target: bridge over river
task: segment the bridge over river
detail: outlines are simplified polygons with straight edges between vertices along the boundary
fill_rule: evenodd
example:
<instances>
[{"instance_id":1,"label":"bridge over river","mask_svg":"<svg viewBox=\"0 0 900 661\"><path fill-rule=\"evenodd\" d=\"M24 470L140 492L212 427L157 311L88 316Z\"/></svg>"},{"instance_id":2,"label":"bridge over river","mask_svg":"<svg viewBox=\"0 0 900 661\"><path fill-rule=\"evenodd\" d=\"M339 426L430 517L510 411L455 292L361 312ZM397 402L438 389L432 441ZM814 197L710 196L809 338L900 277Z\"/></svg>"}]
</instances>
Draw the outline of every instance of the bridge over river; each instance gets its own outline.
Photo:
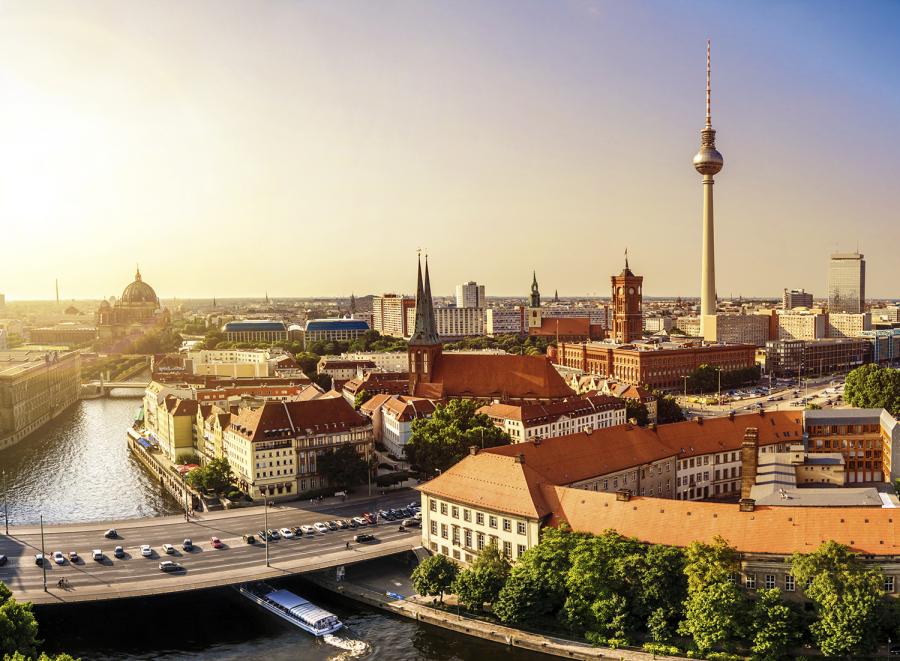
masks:
<instances>
[{"instance_id":1,"label":"bridge over river","mask_svg":"<svg viewBox=\"0 0 900 661\"><path fill-rule=\"evenodd\" d=\"M412 550L422 545L419 529L400 533L398 525L390 523L269 542L269 567L265 563L265 546L260 543L249 545L242 540L242 535L256 532L264 527L264 508L258 507L203 514L185 522L184 515L106 523L72 524L44 527L44 549L48 558L46 569L47 591L43 587L43 571L35 563L33 555L41 551L41 535L39 526L11 527L8 536L0 535L0 552L8 557L6 565L0 567L0 579L10 588L17 599L46 604L109 600L212 588L321 570ZM379 498L322 507L304 507L299 504L269 507L268 528L280 528L360 515L364 511L406 504L415 498L415 492L404 492ZM55 550L67 555L74 550L80 555L80 561L57 565L50 559ZM158 569L158 563L166 558L183 564L185 571L166 574ZM375 534L376 541L369 543L353 543L352 538L358 531ZM191 552L182 551L181 544L185 538L191 538L196 548ZM149 544L154 549L152 558L142 557L139 546ZM126 555L121 560L112 556L115 545L123 545ZM92 549L101 549L105 557L101 563L90 558ZM212 536L220 538L226 548L215 550L209 541ZM117 528L119 539L105 539L104 534L108 528ZM167 555L161 547L167 542L177 549L175 555ZM69 587L64 589L57 586L60 578L68 579Z\"/></svg>"}]
</instances>

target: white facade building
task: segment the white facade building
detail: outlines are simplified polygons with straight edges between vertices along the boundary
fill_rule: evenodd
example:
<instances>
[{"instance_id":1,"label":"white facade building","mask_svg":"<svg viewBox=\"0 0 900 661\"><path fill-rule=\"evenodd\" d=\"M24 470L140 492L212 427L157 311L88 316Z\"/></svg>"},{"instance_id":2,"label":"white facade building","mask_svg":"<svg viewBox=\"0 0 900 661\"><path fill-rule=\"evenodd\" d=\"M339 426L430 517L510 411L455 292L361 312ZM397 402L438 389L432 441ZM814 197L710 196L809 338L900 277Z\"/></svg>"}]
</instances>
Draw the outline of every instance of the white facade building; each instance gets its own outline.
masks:
<instances>
[{"instance_id":1,"label":"white facade building","mask_svg":"<svg viewBox=\"0 0 900 661\"><path fill-rule=\"evenodd\" d=\"M486 307L485 289L485 285L479 285L473 281L457 285L456 288L456 306L459 308L478 308L482 309Z\"/></svg>"}]
</instances>

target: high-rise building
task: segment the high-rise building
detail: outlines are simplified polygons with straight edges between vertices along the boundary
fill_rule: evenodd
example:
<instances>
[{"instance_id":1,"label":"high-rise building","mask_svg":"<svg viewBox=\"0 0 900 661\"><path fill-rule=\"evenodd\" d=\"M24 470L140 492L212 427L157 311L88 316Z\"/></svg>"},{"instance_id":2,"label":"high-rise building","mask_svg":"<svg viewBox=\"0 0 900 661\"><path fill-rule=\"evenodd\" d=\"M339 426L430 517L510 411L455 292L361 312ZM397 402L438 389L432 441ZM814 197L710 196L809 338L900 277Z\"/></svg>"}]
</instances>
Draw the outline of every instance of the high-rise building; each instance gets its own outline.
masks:
<instances>
[{"instance_id":1,"label":"high-rise building","mask_svg":"<svg viewBox=\"0 0 900 661\"><path fill-rule=\"evenodd\" d=\"M813 295L807 292L803 289L784 289L783 298L783 302L782 309L789 310L799 307L811 308L813 305Z\"/></svg>"},{"instance_id":2,"label":"high-rise building","mask_svg":"<svg viewBox=\"0 0 900 661\"><path fill-rule=\"evenodd\" d=\"M865 310L865 264L864 255L854 251L854 253L836 253L831 255L828 276L828 304L829 312L861 313Z\"/></svg>"},{"instance_id":3,"label":"high-rise building","mask_svg":"<svg viewBox=\"0 0 900 661\"><path fill-rule=\"evenodd\" d=\"M714 254L714 227L713 194L714 176L723 168L724 160L720 152L716 151L715 142L716 131L711 127L710 55L710 41L707 46L706 91L706 125L701 131L701 147L693 159L693 165L698 172L703 175L703 220L701 268L701 306L700 311L701 335L705 321L705 317L716 313L715 261Z\"/></svg>"},{"instance_id":4,"label":"high-rise building","mask_svg":"<svg viewBox=\"0 0 900 661\"><path fill-rule=\"evenodd\" d=\"M625 266L621 273L611 277L613 312L613 325L610 338L625 345L642 338L643 325L642 314L642 276L635 276L629 267L626 251Z\"/></svg>"},{"instance_id":5,"label":"high-rise building","mask_svg":"<svg viewBox=\"0 0 900 661\"><path fill-rule=\"evenodd\" d=\"M408 297L396 294L384 294L372 297L372 328L382 335L400 338L408 337L407 316L406 310L415 307L415 301Z\"/></svg>"},{"instance_id":6,"label":"high-rise building","mask_svg":"<svg viewBox=\"0 0 900 661\"><path fill-rule=\"evenodd\" d=\"M456 306L459 308L477 308L482 309L486 307L485 302L485 289L484 285L478 285L475 281L470 281L456 286Z\"/></svg>"}]
</instances>

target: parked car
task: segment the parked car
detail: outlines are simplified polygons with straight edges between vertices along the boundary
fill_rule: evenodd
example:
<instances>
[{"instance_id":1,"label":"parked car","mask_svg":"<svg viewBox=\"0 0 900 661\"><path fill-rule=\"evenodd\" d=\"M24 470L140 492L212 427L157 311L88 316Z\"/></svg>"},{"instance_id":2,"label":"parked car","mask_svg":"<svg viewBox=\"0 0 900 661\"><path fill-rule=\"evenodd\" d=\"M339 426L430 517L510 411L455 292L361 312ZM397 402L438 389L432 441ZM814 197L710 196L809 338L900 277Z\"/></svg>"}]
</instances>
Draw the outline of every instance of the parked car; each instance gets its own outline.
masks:
<instances>
[{"instance_id":1,"label":"parked car","mask_svg":"<svg viewBox=\"0 0 900 661\"><path fill-rule=\"evenodd\" d=\"M332 531L338 530L339 527L336 521L326 521L325 524Z\"/></svg>"},{"instance_id":2,"label":"parked car","mask_svg":"<svg viewBox=\"0 0 900 661\"><path fill-rule=\"evenodd\" d=\"M193 544L191 539L187 538L183 540L182 547L184 551L191 552L193 549Z\"/></svg>"},{"instance_id":3,"label":"parked car","mask_svg":"<svg viewBox=\"0 0 900 661\"><path fill-rule=\"evenodd\" d=\"M54 561L57 565L61 565L65 564L65 557L61 551L55 551L52 556Z\"/></svg>"},{"instance_id":4,"label":"parked car","mask_svg":"<svg viewBox=\"0 0 900 661\"><path fill-rule=\"evenodd\" d=\"M308 535L315 535L316 531L316 529L311 525L302 525L301 527L303 534Z\"/></svg>"},{"instance_id":5,"label":"parked car","mask_svg":"<svg viewBox=\"0 0 900 661\"><path fill-rule=\"evenodd\" d=\"M261 530L256 533L258 538L262 541L271 541L271 536L266 533L265 531Z\"/></svg>"},{"instance_id":6,"label":"parked car","mask_svg":"<svg viewBox=\"0 0 900 661\"><path fill-rule=\"evenodd\" d=\"M354 536L354 541L360 543L371 542L376 540L375 536L369 533L361 533Z\"/></svg>"},{"instance_id":7,"label":"parked car","mask_svg":"<svg viewBox=\"0 0 900 661\"><path fill-rule=\"evenodd\" d=\"M114 550L114 556L119 559L124 558L125 554L124 549L122 546L116 546Z\"/></svg>"},{"instance_id":8,"label":"parked car","mask_svg":"<svg viewBox=\"0 0 900 661\"><path fill-rule=\"evenodd\" d=\"M299 537L302 536L303 532L301 527L300 526L296 526L292 529L295 537Z\"/></svg>"},{"instance_id":9,"label":"parked car","mask_svg":"<svg viewBox=\"0 0 900 661\"><path fill-rule=\"evenodd\" d=\"M80 559L76 551L70 551L68 554L68 558L71 563L78 563Z\"/></svg>"},{"instance_id":10,"label":"parked car","mask_svg":"<svg viewBox=\"0 0 900 661\"><path fill-rule=\"evenodd\" d=\"M166 543L161 546L166 554L173 554L175 553L175 549L173 545L168 543Z\"/></svg>"},{"instance_id":11,"label":"parked car","mask_svg":"<svg viewBox=\"0 0 900 661\"><path fill-rule=\"evenodd\" d=\"M101 549L94 549L92 552L92 559L98 562L102 562L104 559L104 555Z\"/></svg>"},{"instance_id":12,"label":"parked car","mask_svg":"<svg viewBox=\"0 0 900 661\"><path fill-rule=\"evenodd\" d=\"M146 544L140 546L141 555L144 557L151 557L153 552L151 546Z\"/></svg>"},{"instance_id":13,"label":"parked car","mask_svg":"<svg viewBox=\"0 0 900 661\"><path fill-rule=\"evenodd\" d=\"M369 524L368 520L360 516L353 518L353 522L354 522L359 526L365 526Z\"/></svg>"},{"instance_id":14,"label":"parked car","mask_svg":"<svg viewBox=\"0 0 900 661\"><path fill-rule=\"evenodd\" d=\"M318 533L325 533L330 531L330 528L324 523L320 522L316 522L313 526Z\"/></svg>"},{"instance_id":15,"label":"parked car","mask_svg":"<svg viewBox=\"0 0 900 661\"><path fill-rule=\"evenodd\" d=\"M242 538L245 543L250 544L254 544L256 543L256 539L253 534L245 534Z\"/></svg>"},{"instance_id":16,"label":"parked car","mask_svg":"<svg viewBox=\"0 0 900 661\"><path fill-rule=\"evenodd\" d=\"M41 566L42 566L44 562L44 558L43 554L39 553L38 553L34 555L35 563L36 565Z\"/></svg>"},{"instance_id":17,"label":"parked car","mask_svg":"<svg viewBox=\"0 0 900 661\"><path fill-rule=\"evenodd\" d=\"M362 514L362 518L363 518L370 524L375 524L377 520L375 515L371 513L367 512L366 512Z\"/></svg>"},{"instance_id":18,"label":"parked car","mask_svg":"<svg viewBox=\"0 0 900 661\"><path fill-rule=\"evenodd\" d=\"M408 527L419 527L421 524L421 520L414 518L407 518L402 521L401 525Z\"/></svg>"},{"instance_id":19,"label":"parked car","mask_svg":"<svg viewBox=\"0 0 900 661\"><path fill-rule=\"evenodd\" d=\"M223 549L224 545L221 540L217 537L213 535L210 540L212 546L216 549Z\"/></svg>"},{"instance_id":20,"label":"parked car","mask_svg":"<svg viewBox=\"0 0 900 661\"><path fill-rule=\"evenodd\" d=\"M2 554L0 554L0 566L7 564L8 559L6 555Z\"/></svg>"},{"instance_id":21,"label":"parked car","mask_svg":"<svg viewBox=\"0 0 900 661\"><path fill-rule=\"evenodd\" d=\"M344 520L336 520L332 523L335 523L339 529L348 529L349 527L348 523Z\"/></svg>"},{"instance_id":22,"label":"parked car","mask_svg":"<svg viewBox=\"0 0 900 661\"><path fill-rule=\"evenodd\" d=\"M293 532L290 528L284 527L279 531L281 536L285 539L291 539L295 536Z\"/></svg>"},{"instance_id":23,"label":"parked car","mask_svg":"<svg viewBox=\"0 0 900 661\"><path fill-rule=\"evenodd\" d=\"M356 521L355 519L348 519L350 520L345 520L345 522L349 528L354 529L358 527L359 527L359 525Z\"/></svg>"},{"instance_id":24,"label":"parked car","mask_svg":"<svg viewBox=\"0 0 900 661\"><path fill-rule=\"evenodd\" d=\"M183 566L176 562L167 560L159 563L159 570L163 572L177 572L183 570Z\"/></svg>"},{"instance_id":25,"label":"parked car","mask_svg":"<svg viewBox=\"0 0 900 661\"><path fill-rule=\"evenodd\" d=\"M104 536L109 539L118 538L118 534L116 529L109 529L105 532Z\"/></svg>"},{"instance_id":26,"label":"parked car","mask_svg":"<svg viewBox=\"0 0 900 661\"><path fill-rule=\"evenodd\" d=\"M272 540L276 540L280 539L280 535L278 531L275 529L268 529L267 532Z\"/></svg>"}]
</instances>

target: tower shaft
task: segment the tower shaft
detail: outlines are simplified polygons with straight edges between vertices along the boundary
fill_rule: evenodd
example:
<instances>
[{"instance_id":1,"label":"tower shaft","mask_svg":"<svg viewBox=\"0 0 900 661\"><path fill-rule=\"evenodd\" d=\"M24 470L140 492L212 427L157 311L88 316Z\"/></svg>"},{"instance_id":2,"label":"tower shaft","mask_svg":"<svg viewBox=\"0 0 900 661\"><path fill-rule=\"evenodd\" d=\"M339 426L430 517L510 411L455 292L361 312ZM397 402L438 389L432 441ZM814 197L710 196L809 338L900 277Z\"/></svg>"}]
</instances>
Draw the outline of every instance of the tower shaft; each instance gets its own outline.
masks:
<instances>
[{"instance_id":1,"label":"tower shaft","mask_svg":"<svg viewBox=\"0 0 900 661\"><path fill-rule=\"evenodd\" d=\"M700 314L703 316L716 314L715 260L714 219L713 190L714 180L712 175L703 175L703 223L701 269L701 297ZM705 324L701 317L701 330Z\"/></svg>"}]
</instances>

